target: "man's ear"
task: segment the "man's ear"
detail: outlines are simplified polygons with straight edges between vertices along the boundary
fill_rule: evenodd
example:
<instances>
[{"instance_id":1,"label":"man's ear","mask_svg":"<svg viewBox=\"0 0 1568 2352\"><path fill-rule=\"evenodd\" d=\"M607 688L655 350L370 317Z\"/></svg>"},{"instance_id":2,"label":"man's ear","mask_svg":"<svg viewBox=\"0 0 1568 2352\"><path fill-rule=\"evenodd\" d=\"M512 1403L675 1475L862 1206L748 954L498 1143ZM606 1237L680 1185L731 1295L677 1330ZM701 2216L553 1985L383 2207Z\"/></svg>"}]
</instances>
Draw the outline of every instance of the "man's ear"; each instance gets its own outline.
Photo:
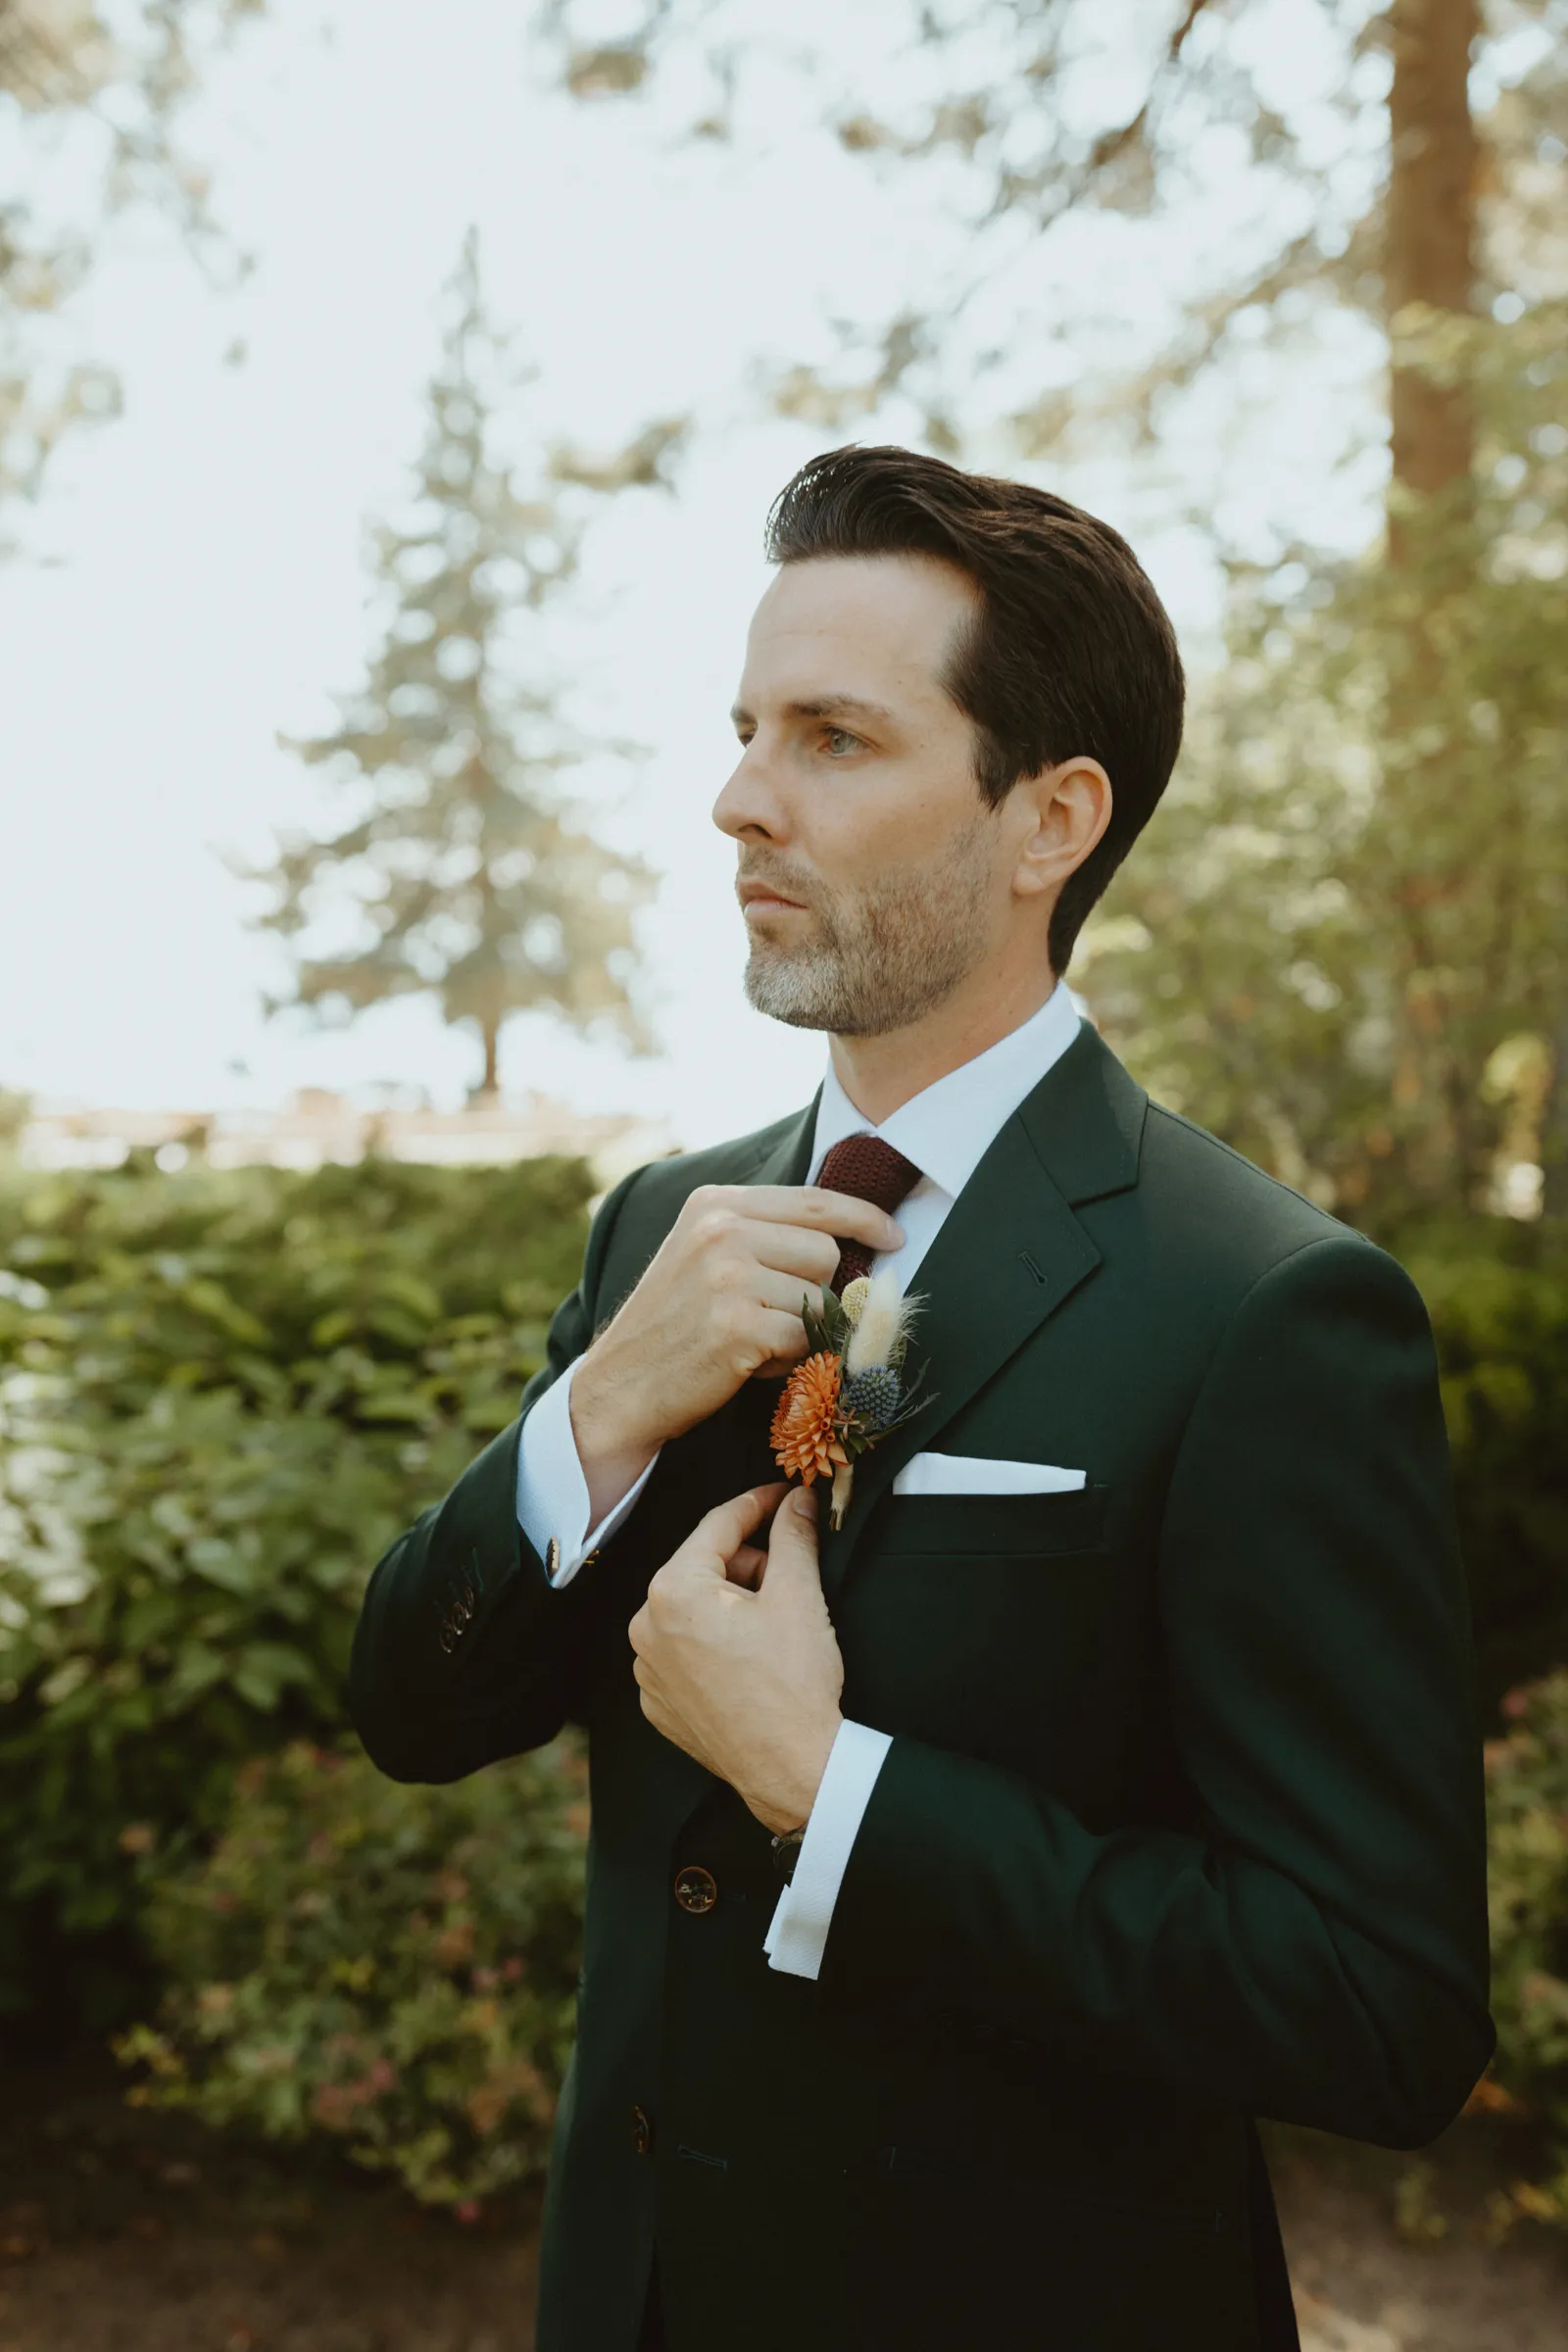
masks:
<instances>
[{"instance_id":1,"label":"man's ear","mask_svg":"<svg viewBox=\"0 0 1568 2352\"><path fill-rule=\"evenodd\" d=\"M1112 790L1107 773L1098 760L1076 756L1020 780L1013 788L1026 816L1013 878L1013 889L1018 896L1057 895L1071 873L1084 863L1105 832L1113 808Z\"/></svg>"}]
</instances>

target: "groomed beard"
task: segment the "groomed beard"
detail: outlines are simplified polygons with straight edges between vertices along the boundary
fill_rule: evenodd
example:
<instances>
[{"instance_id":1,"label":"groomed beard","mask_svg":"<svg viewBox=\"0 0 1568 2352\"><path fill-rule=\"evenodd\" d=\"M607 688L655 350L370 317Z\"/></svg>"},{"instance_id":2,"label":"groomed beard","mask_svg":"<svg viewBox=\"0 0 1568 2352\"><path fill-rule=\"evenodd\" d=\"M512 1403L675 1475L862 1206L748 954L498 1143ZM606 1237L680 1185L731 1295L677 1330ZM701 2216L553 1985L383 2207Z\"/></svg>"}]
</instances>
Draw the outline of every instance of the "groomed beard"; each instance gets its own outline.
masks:
<instances>
[{"instance_id":1,"label":"groomed beard","mask_svg":"<svg viewBox=\"0 0 1568 2352\"><path fill-rule=\"evenodd\" d=\"M742 879L761 881L806 906L815 919L815 937L793 948L754 935L744 982L747 999L757 1010L788 1024L842 1036L886 1034L907 1026L949 999L986 952L988 903L993 887L991 826L982 814L926 866L903 870L853 899L838 896L775 859L743 862Z\"/></svg>"}]
</instances>

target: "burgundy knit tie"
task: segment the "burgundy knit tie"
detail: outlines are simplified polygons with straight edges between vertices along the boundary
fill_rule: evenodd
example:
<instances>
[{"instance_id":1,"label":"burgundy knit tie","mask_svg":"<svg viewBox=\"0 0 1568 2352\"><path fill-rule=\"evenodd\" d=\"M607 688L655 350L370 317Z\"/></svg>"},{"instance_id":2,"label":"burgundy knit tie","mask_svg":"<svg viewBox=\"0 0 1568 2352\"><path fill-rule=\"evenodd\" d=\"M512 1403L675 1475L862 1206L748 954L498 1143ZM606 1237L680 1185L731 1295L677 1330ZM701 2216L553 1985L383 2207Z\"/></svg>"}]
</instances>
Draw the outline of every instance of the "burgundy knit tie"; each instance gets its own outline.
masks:
<instances>
[{"instance_id":1,"label":"burgundy knit tie","mask_svg":"<svg viewBox=\"0 0 1568 2352\"><path fill-rule=\"evenodd\" d=\"M922 1175L919 1168L879 1137L861 1133L842 1140L828 1151L816 1180L819 1187L869 1201L893 1215ZM840 1298L849 1283L868 1273L874 1252L857 1240L841 1240L838 1269L832 1286Z\"/></svg>"}]
</instances>

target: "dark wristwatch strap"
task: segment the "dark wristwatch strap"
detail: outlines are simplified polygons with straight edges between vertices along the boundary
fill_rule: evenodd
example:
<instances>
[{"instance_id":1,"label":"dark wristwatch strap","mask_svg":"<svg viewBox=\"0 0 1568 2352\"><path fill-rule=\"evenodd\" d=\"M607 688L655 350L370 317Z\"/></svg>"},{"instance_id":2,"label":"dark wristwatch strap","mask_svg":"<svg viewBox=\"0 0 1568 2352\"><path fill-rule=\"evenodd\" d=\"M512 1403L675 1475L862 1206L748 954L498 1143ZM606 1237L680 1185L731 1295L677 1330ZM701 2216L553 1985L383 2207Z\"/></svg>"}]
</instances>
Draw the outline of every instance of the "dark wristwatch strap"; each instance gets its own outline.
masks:
<instances>
[{"instance_id":1,"label":"dark wristwatch strap","mask_svg":"<svg viewBox=\"0 0 1568 2352\"><path fill-rule=\"evenodd\" d=\"M795 1866L808 1825L804 1825L784 1833L772 1835L770 1841L774 1863L781 1877L787 1882L792 1879Z\"/></svg>"}]
</instances>

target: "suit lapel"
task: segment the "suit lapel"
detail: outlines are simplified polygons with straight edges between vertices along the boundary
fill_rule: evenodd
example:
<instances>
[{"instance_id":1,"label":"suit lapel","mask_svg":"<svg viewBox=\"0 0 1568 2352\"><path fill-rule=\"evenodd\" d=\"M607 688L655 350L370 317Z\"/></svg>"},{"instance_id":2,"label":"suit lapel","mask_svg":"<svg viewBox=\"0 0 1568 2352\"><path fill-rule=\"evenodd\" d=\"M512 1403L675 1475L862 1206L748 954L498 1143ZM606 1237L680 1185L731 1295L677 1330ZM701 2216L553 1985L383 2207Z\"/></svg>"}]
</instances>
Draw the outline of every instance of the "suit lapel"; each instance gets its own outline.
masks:
<instances>
[{"instance_id":1,"label":"suit lapel","mask_svg":"<svg viewBox=\"0 0 1568 2352\"><path fill-rule=\"evenodd\" d=\"M760 1162L740 1180L749 1185L800 1185L805 1184L809 1165L821 1089L795 1118L782 1123L773 1143Z\"/></svg>"},{"instance_id":2,"label":"suit lapel","mask_svg":"<svg viewBox=\"0 0 1568 2352\"><path fill-rule=\"evenodd\" d=\"M871 1514L902 1466L916 1452L935 1448L942 1430L1100 1264L1100 1252L1073 1209L1137 1183L1139 1150L1147 1099L1088 1025L1003 1129L979 1163L910 1285L927 1301L909 1346L911 1367L928 1362L926 1410L857 1462L851 1507L841 1531L824 1530L822 1580L830 1601L841 1586Z\"/></svg>"}]
</instances>

